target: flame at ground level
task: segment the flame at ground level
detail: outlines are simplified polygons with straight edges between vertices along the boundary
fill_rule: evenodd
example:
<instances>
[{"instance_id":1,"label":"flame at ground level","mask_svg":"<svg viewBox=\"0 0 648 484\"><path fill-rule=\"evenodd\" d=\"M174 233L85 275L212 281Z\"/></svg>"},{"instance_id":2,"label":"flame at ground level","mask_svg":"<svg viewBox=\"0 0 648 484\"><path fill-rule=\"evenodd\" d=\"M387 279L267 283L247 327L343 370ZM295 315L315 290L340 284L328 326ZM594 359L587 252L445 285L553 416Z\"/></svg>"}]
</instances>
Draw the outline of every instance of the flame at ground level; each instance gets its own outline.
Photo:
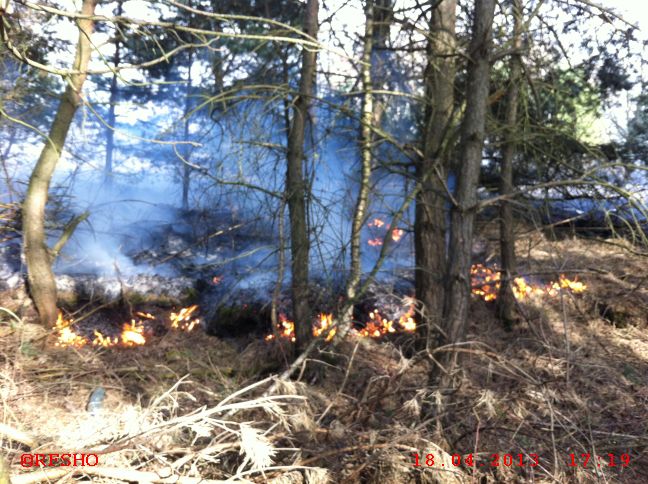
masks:
<instances>
[{"instance_id":1,"label":"flame at ground level","mask_svg":"<svg viewBox=\"0 0 648 484\"><path fill-rule=\"evenodd\" d=\"M382 317L377 309L375 309L369 313L370 319L363 328L357 330L353 328L354 333L362 337L379 338L388 333L405 332L410 333L416 331L416 324L413 318L415 306L411 305L407 312L401 315L396 326L392 320ZM334 325L333 315L322 313L318 315L316 322L312 326L312 333L314 337L319 337L326 333L325 341L331 341L335 336L337 329ZM264 341L273 341L277 337L294 342L296 341L295 334L295 323L286 319L285 315L280 315L281 322L277 324L276 332L266 336Z\"/></svg>"},{"instance_id":2,"label":"flame at ground level","mask_svg":"<svg viewBox=\"0 0 648 484\"><path fill-rule=\"evenodd\" d=\"M554 297L565 291L577 294L584 292L588 287L576 278L572 280L561 274L558 281L553 281L543 285L530 283L522 277L515 278L512 285L514 295L518 301L537 297ZM400 316L396 324L391 320L383 317L377 308L369 312L369 320L359 329L354 329L355 334L364 337L379 338L387 334L399 332L405 332L412 333L416 331L415 306L413 301L406 312ZM474 264L471 269L472 294L488 302L496 300L501 282L501 274L498 270L479 264ZM334 337L336 329L333 325L333 314L320 314L317 321L313 324L312 331L315 337L322 335L325 331L330 330L325 341L329 341ZM271 341L277 337L294 342L295 340L295 323L286 319L285 315L281 315L281 321L276 332L265 337L265 341Z\"/></svg>"},{"instance_id":3,"label":"flame at ground level","mask_svg":"<svg viewBox=\"0 0 648 484\"><path fill-rule=\"evenodd\" d=\"M157 320L155 316L149 313L139 312L134 313L139 319L132 319L130 323L123 323L120 335L111 337L95 330L93 340L75 332L73 319L66 320L60 311L55 328L57 335L57 346L71 346L79 348L89 344L98 347L108 347L121 346L128 347L146 345L147 339L144 321ZM400 332L411 333L416 332L415 311L415 304L410 300L408 309L396 321L383 317L377 308L368 313L369 320L360 328L352 330L360 337L379 338L387 334ZM572 280L562 273L557 281L552 281L546 284L532 284L522 277L516 277L512 284L513 293L518 300L540 297L555 297L565 291L577 294L585 291L588 287L576 278ZM496 300L501 283L501 274L498 270L476 263L471 269L472 294L488 302ZM199 309L196 304L170 313L167 325L171 329L189 332L199 325L200 319L193 315ZM325 341L331 341L337 332L332 315L321 313L312 326L312 333L316 338L324 335ZM266 336L265 341L271 341L277 338L295 342L295 323L280 313L280 320L274 333Z\"/></svg>"},{"instance_id":4,"label":"flame at ground level","mask_svg":"<svg viewBox=\"0 0 648 484\"><path fill-rule=\"evenodd\" d=\"M515 277L511 286L515 299L523 300L535 297L542 297L546 296L553 297L557 296L563 290L578 294L584 292L588 287L576 278L571 280L561 273L558 281L552 281L546 284L535 284L529 283L524 277ZM493 301L497 299L498 294L501 284L501 272L495 269L480 264L476 264L471 267L471 276L472 294L481 298L485 301Z\"/></svg>"},{"instance_id":5,"label":"flame at ground level","mask_svg":"<svg viewBox=\"0 0 648 484\"><path fill-rule=\"evenodd\" d=\"M398 242L401 240L405 233L404 229L394 228L391 232L391 237L394 242ZM385 222L378 218L374 218L371 222L367 223L368 227L375 228L381 228L385 226ZM367 241L368 245L374 247L378 247L383 245L383 239L380 237L375 237Z\"/></svg>"},{"instance_id":6,"label":"flame at ground level","mask_svg":"<svg viewBox=\"0 0 648 484\"><path fill-rule=\"evenodd\" d=\"M55 327L57 334L56 346L66 347L71 346L79 348L89 344L96 347L112 347L119 346L128 347L145 345L147 341L143 320L157 320L155 316L149 313L138 312L134 313L141 319L132 319L130 323L123 323L120 335L111 337L95 329L94 336L92 340L75 332L73 328L75 320L65 318L60 310ZM200 323L200 319L191 317L199 306L196 305L181 309L178 313L171 312L168 325L173 329L190 332Z\"/></svg>"},{"instance_id":7,"label":"flame at ground level","mask_svg":"<svg viewBox=\"0 0 648 484\"><path fill-rule=\"evenodd\" d=\"M284 314L279 314L280 323L277 324L277 329L276 333L268 335L265 338L266 342L275 339L275 334L281 338L289 340L292 342L296 342L295 331L295 326L294 322L287 320Z\"/></svg>"},{"instance_id":8,"label":"flame at ground level","mask_svg":"<svg viewBox=\"0 0 648 484\"><path fill-rule=\"evenodd\" d=\"M193 313L198 309L198 305L193 305L186 308L182 308L178 313L172 312L170 316L171 327L175 329L180 329L184 331L189 332L193 330L201 321L197 318L192 318Z\"/></svg>"}]
</instances>

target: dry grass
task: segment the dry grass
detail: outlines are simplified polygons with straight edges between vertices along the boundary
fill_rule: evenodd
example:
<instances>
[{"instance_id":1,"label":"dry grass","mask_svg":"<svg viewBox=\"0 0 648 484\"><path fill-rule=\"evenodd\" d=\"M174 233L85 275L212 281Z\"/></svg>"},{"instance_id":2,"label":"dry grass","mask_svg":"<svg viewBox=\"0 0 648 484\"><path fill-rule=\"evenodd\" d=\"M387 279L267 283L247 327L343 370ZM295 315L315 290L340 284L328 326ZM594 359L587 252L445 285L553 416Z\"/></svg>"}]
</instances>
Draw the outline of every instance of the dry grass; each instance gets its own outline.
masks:
<instances>
[{"instance_id":1,"label":"dry grass","mask_svg":"<svg viewBox=\"0 0 648 484\"><path fill-rule=\"evenodd\" d=\"M17 459L22 452L43 453L83 452L99 454L101 467L116 471L153 471L168 475L250 482L276 462L276 443L291 427L289 421L290 414L303 406L303 398L293 395L260 396L271 380L263 380L248 385L225 376L231 369L215 366L213 362L232 358L231 348L214 341L209 345L199 345L205 335L172 335L153 347L104 351L49 348L39 353L35 353L36 342L20 346L24 326L15 325L15 331L3 335L3 348L19 348L12 354L4 353L1 372L3 423L28 435L33 442L20 444L13 433L4 432L2 444L19 482L28 482L29 475L21 472ZM94 415L86 410L89 394L97 387L105 388L107 395L100 411ZM91 479L98 482L123 482L105 475Z\"/></svg>"},{"instance_id":2,"label":"dry grass","mask_svg":"<svg viewBox=\"0 0 648 484\"><path fill-rule=\"evenodd\" d=\"M3 408L2 422L34 437L33 451L92 449L100 451L101 465L111 469L164 472L189 478L278 483L366 482L371 483L565 482L648 483L648 334L646 330L648 260L615 245L579 240L550 241L536 233L521 240L518 249L524 270L539 280L550 280L554 272L577 273L590 288L584 295L529 301L520 305L521 321L507 333L495 319L492 305L474 300L459 387L452 393L427 386L431 360L413 350L408 334L380 342L351 337L337 348L313 356L299 381L279 382L275 395L264 395L271 381L253 373L277 367L282 353L258 341L242 352L221 340L200 334L169 334L150 347L108 350L40 348L39 330L8 315L0 325L0 397ZM569 467L569 453L600 455L629 453L631 460L628 467L598 467L595 459L586 467ZM2 448L15 474L25 474L15 459L29 448L5 437ZM102 413L92 416L85 410L89 394L100 385L108 391ZM452 455L479 457L488 464L495 453L500 455L499 467L453 466ZM435 455L435 467L414 467L413 453ZM523 455L525 466L503 466L504 454ZM122 482L130 475L92 476L93 482ZM529 467L530 454L538 454L539 466Z\"/></svg>"}]
</instances>

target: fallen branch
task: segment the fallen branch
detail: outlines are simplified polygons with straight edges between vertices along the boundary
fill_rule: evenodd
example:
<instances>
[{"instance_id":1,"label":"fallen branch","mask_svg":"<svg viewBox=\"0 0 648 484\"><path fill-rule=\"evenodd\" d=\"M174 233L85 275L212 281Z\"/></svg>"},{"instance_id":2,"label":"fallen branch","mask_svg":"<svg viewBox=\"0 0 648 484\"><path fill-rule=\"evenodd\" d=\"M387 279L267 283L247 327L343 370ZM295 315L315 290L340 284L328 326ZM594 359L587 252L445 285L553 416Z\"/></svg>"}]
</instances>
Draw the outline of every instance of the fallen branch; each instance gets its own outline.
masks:
<instances>
[{"instance_id":1,"label":"fallen branch","mask_svg":"<svg viewBox=\"0 0 648 484\"><path fill-rule=\"evenodd\" d=\"M36 439L30 435L26 433L11 427L5 424L0 423L0 435L6 437L11 440L22 444L30 448L36 447Z\"/></svg>"},{"instance_id":2,"label":"fallen branch","mask_svg":"<svg viewBox=\"0 0 648 484\"><path fill-rule=\"evenodd\" d=\"M240 223L233 226L218 231L201 238L197 242L193 243L181 250L175 253L171 254L157 262L157 264L162 264L167 262L173 259L173 258L178 257L185 253L193 247L203 243L208 240L215 237L219 236L237 229L243 226L243 223Z\"/></svg>"},{"instance_id":3,"label":"fallen branch","mask_svg":"<svg viewBox=\"0 0 648 484\"><path fill-rule=\"evenodd\" d=\"M37 471L13 476L11 480L12 484L30 484L59 479L63 477L74 475L82 475L102 477L134 482L149 483L172 484L220 484L233 481L205 479L198 477L189 477L185 476L171 475L164 477L156 472L106 467L60 468L49 468L41 469ZM243 482L252 482L250 481L240 481Z\"/></svg>"}]
</instances>

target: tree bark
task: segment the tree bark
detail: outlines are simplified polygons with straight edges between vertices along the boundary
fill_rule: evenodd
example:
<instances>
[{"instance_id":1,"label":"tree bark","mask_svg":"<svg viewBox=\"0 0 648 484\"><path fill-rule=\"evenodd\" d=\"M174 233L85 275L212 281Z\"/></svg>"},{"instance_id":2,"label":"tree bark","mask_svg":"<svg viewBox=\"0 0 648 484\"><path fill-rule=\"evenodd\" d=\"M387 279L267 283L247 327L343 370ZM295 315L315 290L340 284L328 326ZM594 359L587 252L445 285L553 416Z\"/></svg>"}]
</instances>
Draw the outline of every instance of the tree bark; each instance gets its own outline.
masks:
<instances>
[{"instance_id":1,"label":"tree bark","mask_svg":"<svg viewBox=\"0 0 648 484\"><path fill-rule=\"evenodd\" d=\"M447 196L444 185L447 174L448 157L445 149L448 133L451 127L454 96L455 61L453 56L455 49L456 0L441 0L432 13L428 46L428 63L425 75L426 98L428 105L426 109L423 148L423 156L417 167L417 178L422 182L422 188L416 201L415 218L415 287L422 323L427 329L425 333L428 347L434 346L433 340L437 333L435 329L440 323L440 317L443 311L445 270L447 257L446 252L446 206Z\"/></svg>"},{"instance_id":2,"label":"tree bark","mask_svg":"<svg viewBox=\"0 0 648 484\"><path fill-rule=\"evenodd\" d=\"M311 314L308 293L309 271L309 236L306 205L307 185L303 172L305 132L309 108L314 89L317 52L303 47L299 92L293 103L293 115L290 129L288 134L286 187L289 212L291 244L292 302L296 336L296 346L299 351L305 349L312 337L311 328ZM318 32L318 0L307 0L304 21L304 33L315 39Z\"/></svg>"},{"instance_id":3,"label":"tree bark","mask_svg":"<svg viewBox=\"0 0 648 484\"><path fill-rule=\"evenodd\" d=\"M393 16L394 0L376 0L373 4L372 35L371 74L372 87L377 90L385 89L391 62L388 47ZM373 126L380 128L382 124L382 120L386 106L387 101L385 95L377 94L373 94Z\"/></svg>"},{"instance_id":4,"label":"tree bark","mask_svg":"<svg viewBox=\"0 0 648 484\"><path fill-rule=\"evenodd\" d=\"M453 345L460 343L465 334L471 291L470 280L471 258L475 209L485 133L485 126L490 79L490 59L492 48L492 28L495 4L495 0L476 0L472 38L470 45L466 105L461 128L461 146L459 175L457 181L456 204L453 208L450 234L448 276L443 324L444 344ZM441 361L448 375L452 375L457 363L457 353L453 351L445 351Z\"/></svg>"},{"instance_id":5,"label":"tree bark","mask_svg":"<svg viewBox=\"0 0 648 484\"><path fill-rule=\"evenodd\" d=\"M45 221L45 210L48 197L48 191L52 176L62 152L67 135L77 109L82 103L81 91L86 77L86 72L92 49L90 39L93 29L93 20L86 18L78 19L79 36L73 69L82 73L70 76L67 86L61 100L47 140L30 178L28 189L23 206L24 250L27 265L28 279L31 295L38 311L41 321L44 325L53 326L57 318L57 303L56 286L49 251L46 244ZM93 16L97 0L84 0L81 12L84 16Z\"/></svg>"},{"instance_id":6,"label":"tree bark","mask_svg":"<svg viewBox=\"0 0 648 484\"><path fill-rule=\"evenodd\" d=\"M521 45L522 7L520 0L513 0L512 5L514 23L512 48L514 49L510 62L510 75L507 99L505 140L502 157L501 168L500 193L505 197L510 196L514 190L513 181L513 165L516 152L516 135L515 131L517 123L518 103L520 84L522 77ZM506 328L510 328L516 319L515 310L515 299L512 288L512 282L516 275L516 262L514 224L511 200L504 197L500 205L500 247L502 268L500 289L498 296L498 315Z\"/></svg>"},{"instance_id":7,"label":"tree bark","mask_svg":"<svg viewBox=\"0 0 648 484\"><path fill-rule=\"evenodd\" d=\"M187 85L185 93L185 102L183 115L184 119L183 136L183 141L188 143L189 135L191 100L192 78L191 71L194 57L193 53L193 49L189 49L188 70L188 76ZM182 189L182 206L183 210L188 210L189 206L190 176L191 178L191 166L187 163L183 162ZM191 149L189 145L185 143L183 151L183 156L186 162L189 161L191 154Z\"/></svg>"},{"instance_id":8,"label":"tree bark","mask_svg":"<svg viewBox=\"0 0 648 484\"><path fill-rule=\"evenodd\" d=\"M355 299L361 276L361 232L365 221L369 198L369 192L372 167L372 128L375 114L372 90L372 59L374 35L374 0L367 0L365 8L365 30L361 72L363 94L360 127L360 151L361 157L360 186L353 216L351 240L350 272L346 287L346 299L351 302ZM337 337L342 338L348 333L352 323L353 305L349 304L338 325Z\"/></svg>"}]
</instances>

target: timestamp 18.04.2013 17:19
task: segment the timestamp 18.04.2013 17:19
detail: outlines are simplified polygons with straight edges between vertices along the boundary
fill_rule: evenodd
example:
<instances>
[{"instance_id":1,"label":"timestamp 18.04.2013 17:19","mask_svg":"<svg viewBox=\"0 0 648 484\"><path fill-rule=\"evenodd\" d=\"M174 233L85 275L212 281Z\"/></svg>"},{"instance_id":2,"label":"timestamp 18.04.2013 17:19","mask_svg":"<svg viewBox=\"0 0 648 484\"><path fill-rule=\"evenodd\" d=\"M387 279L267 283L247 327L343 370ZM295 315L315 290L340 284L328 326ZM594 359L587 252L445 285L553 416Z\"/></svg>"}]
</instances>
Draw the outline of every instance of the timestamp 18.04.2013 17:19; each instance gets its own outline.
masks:
<instances>
[{"instance_id":1,"label":"timestamp 18.04.2013 17:19","mask_svg":"<svg viewBox=\"0 0 648 484\"><path fill-rule=\"evenodd\" d=\"M457 467L461 466L472 467L537 467L540 463L540 456L534 453L502 454L497 453L472 455L451 454L449 463L438 454L429 453L425 454L411 453L413 467L441 467L452 466ZM630 465L630 455L626 453L616 454L593 455L588 453L568 453L565 459L565 464L569 467L626 467Z\"/></svg>"}]
</instances>

